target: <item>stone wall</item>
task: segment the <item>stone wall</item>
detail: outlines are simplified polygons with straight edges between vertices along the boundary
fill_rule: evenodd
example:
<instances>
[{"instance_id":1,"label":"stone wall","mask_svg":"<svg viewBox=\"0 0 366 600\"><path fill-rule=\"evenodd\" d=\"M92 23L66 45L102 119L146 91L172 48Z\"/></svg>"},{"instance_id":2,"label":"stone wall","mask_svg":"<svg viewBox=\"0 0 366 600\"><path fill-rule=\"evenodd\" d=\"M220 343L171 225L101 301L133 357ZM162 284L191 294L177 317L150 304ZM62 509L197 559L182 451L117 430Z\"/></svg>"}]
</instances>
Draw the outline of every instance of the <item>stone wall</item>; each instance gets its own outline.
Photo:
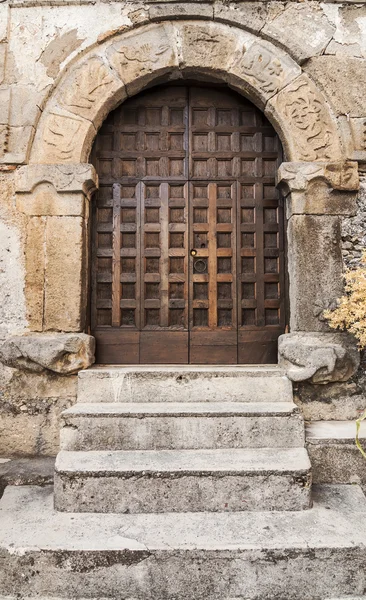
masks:
<instances>
[{"instance_id":1,"label":"stone wall","mask_svg":"<svg viewBox=\"0 0 366 600\"><path fill-rule=\"evenodd\" d=\"M152 80L151 71L160 67L156 44L165 52L164 40L151 39L148 44L139 41L140 28L163 22L173 29L182 18L188 23L175 38L177 56L173 60L177 78L185 60L200 69L199 52L206 57L207 34L189 38L200 23L214 23L210 30L219 42L222 26L228 55L217 55L213 66L230 85L240 86L239 77L247 76L241 90L263 109L278 130L288 155L296 153L302 158L285 157L289 160L316 161L358 161L362 170L366 159L366 7L364 2L272 1L174 1L0 0L0 340L33 332L85 332L85 294L86 266L83 256L89 197L93 187L54 185L55 177L40 176L37 186L20 183L22 164L61 161L52 154L64 132L64 105L74 138L83 140L84 163L96 131L107 112L127 95L135 93L134 80L142 72L141 59L132 56L137 45L144 54L146 72L140 87ZM293 306L299 307L292 324L293 330L327 331L325 323L318 318L329 299L341 289L341 238L344 265L356 265L365 242L366 208L366 175L362 175L356 215L354 211L354 188L328 172L326 167L321 174L323 184L305 193L292 185L290 237L302 235L304 244L334 243L332 263L325 257L323 277L320 271L313 293L318 295L321 279L327 279L330 286L319 293L319 312L308 311L303 292L308 287L301 252L293 253L298 287L292 289ZM0 373L0 454L55 454L58 448L58 412L75 401L76 377L47 370L36 373L4 365ZM299 383L298 399L308 419L352 419L365 407L363 369L349 381L324 384ZM97 61L88 63L86 71L77 66L94 51L101 56L108 44L125 34L129 36L130 51L127 70L133 75L120 91L118 75L103 74ZM301 144L304 127L301 115L310 107L310 112L321 114L326 129L307 136L307 143ZM101 101L96 118L89 116L89 108L105 85L106 77L112 90L107 103ZM261 49L261 68L251 70L259 51L250 60L237 54L239 44ZM288 129L277 119L287 94L292 94L294 112L287 112ZM64 161L75 162L74 149L67 145L62 148ZM64 270L57 259L60 247L66 248ZM193 50L182 58L179 39ZM74 251L80 254L79 269L73 269ZM328 140L338 132L341 148ZM84 96L80 93L90 80L95 82ZM233 69L229 79L225 73L226 63ZM298 91L307 85L305 97ZM49 154L43 155L45 139ZM48 117L48 132L42 129ZM319 264L314 254L311 265ZM72 250L68 265L66 252ZM160 74L171 72L163 67Z\"/></svg>"},{"instance_id":2,"label":"stone wall","mask_svg":"<svg viewBox=\"0 0 366 600\"><path fill-rule=\"evenodd\" d=\"M366 175L362 174L360 181L360 189L357 201L357 213L354 217L344 218L342 224L342 251L344 263L346 267L351 269L357 267L360 263L360 259L363 253L366 249Z\"/></svg>"}]
</instances>

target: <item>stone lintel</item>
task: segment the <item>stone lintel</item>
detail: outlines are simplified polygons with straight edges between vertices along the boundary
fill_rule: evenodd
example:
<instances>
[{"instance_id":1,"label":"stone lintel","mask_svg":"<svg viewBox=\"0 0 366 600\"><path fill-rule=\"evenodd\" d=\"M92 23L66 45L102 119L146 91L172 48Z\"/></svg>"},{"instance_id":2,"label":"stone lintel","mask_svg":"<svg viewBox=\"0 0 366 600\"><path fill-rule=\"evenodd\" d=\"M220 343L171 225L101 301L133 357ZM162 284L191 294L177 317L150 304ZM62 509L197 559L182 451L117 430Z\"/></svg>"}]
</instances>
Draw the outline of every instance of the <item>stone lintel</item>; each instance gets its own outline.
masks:
<instances>
[{"instance_id":1,"label":"stone lintel","mask_svg":"<svg viewBox=\"0 0 366 600\"><path fill-rule=\"evenodd\" d=\"M48 183L52 185L58 193L83 193L88 199L98 185L98 178L94 168L91 164L85 163L67 163L63 164L33 164L20 167L16 172L15 180L16 190L18 194L33 192L36 187L44 183Z\"/></svg>"}]
</instances>

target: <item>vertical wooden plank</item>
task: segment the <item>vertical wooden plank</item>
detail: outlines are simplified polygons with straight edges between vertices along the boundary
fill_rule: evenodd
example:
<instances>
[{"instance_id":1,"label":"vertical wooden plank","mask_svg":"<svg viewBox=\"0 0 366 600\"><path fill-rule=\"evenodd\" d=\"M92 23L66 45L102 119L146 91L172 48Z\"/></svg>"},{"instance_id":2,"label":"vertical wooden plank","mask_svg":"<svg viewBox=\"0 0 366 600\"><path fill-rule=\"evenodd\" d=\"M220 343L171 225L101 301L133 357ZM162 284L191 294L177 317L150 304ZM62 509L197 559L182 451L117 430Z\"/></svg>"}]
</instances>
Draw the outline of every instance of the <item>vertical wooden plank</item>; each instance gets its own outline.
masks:
<instances>
[{"instance_id":1,"label":"vertical wooden plank","mask_svg":"<svg viewBox=\"0 0 366 600\"><path fill-rule=\"evenodd\" d=\"M232 304L232 319L233 329L238 330L238 305L237 301L238 291L238 274L239 272L237 262L237 258L240 253L238 246L237 237L237 187L236 183L231 183L231 197L232 223L231 234L232 240L231 244L232 248Z\"/></svg>"},{"instance_id":2,"label":"vertical wooden plank","mask_svg":"<svg viewBox=\"0 0 366 600\"><path fill-rule=\"evenodd\" d=\"M259 183L255 183L255 208L256 216L255 233L256 239L255 243L256 253L256 308L257 316L256 325L259 327L265 327L264 298L264 245L263 222L263 184Z\"/></svg>"},{"instance_id":3,"label":"vertical wooden plank","mask_svg":"<svg viewBox=\"0 0 366 600\"><path fill-rule=\"evenodd\" d=\"M217 183L208 183L208 196L209 200L208 217L209 226L208 233L208 247L209 255L208 262L209 284L209 328L213 329L217 327L217 250L216 227L216 217Z\"/></svg>"},{"instance_id":4,"label":"vertical wooden plank","mask_svg":"<svg viewBox=\"0 0 366 600\"><path fill-rule=\"evenodd\" d=\"M120 321L121 281L121 230L121 185L117 183L113 183L113 229L112 238L113 242L112 263L112 327L120 327Z\"/></svg>"},{"instance_id":5,"label":"vertical wooden plank","mask_svg":"<svg viewBox=\"0 0 366 600\"><path fill-rule=\"evenodd\" d=\"M169 188L169 184L166 182L160 185L160 197L161 201L160 216L160 248L161 252L160 263L160 327L168 327L169 323L169 269Z\"/></svg>"},{"instance_id":6,"label":"vertical wooden plank","mask_svg":"<svg viewBox=\"0 0 366 600\"><path fill-rule=\"evenodd\" d=\"M144 220L143 199L143 182L138 182L135 187L136 207L136 284L135 290L136 308L136 328L141 330L142 326L143 313L142 298L142 287L141 278L144 271L143 246L143 224Z\"/></svg>"},{"instance_id":7,"label":"vertical wooden plank","mask_svg":"<svg viewBox=\"0 0 366 600\"><path fill-rule=\"evenodd\" d=\"M146 191L146 187L145 183L141 182L138 187L139 191L140 203L140 227L141 231L140 252L140 271L137 275L139 280L140 292L139 304L140 308L140 330L144 329L145 321L145 274L146 268L145 245L145 207Z\"/></svg>"}]
</instances>

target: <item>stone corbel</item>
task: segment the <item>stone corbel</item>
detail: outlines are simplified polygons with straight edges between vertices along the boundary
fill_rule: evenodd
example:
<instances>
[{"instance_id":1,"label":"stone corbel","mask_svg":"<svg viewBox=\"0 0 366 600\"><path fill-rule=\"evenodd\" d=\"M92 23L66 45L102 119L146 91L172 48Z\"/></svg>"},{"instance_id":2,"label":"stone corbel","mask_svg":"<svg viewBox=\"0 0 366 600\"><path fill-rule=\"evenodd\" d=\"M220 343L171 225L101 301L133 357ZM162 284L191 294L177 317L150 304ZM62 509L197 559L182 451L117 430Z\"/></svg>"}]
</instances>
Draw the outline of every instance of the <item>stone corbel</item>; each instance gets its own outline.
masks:
<instances>
[{"instance_id":1,"label":"stone corbel","mask_svg":"<svg viewBox=\"0 0 366 600\"><path fill-rule=\"evenodd\" d=\"M35 164L21 167L16 171L15 182L17 197L17 206L20 211L31 216L85 216L85 199L89 200L98 183L97 175L93 166L89 164Z\"/></svg>"},{"instance_id":2,"label":"stone corbel","mask_svg":"<svg viewBox=\"0 0 366 600\"><path fill-rule=\"evenodd\" d=\"M302 162L282 163L279 168L277 184L280 190L288 197L287 206L287 218L295 214L322 215L336 215L351 216L355 214L357 209L356 202L359 186L358 163L351 161L341 162L318 163Z\"/></svg>"},{"instance_id":3,"label":"stone corbel","mask_svg":"<svg viewBox=\"0 0 366 600\"><path fill-rule=\"evenodd\" d=\"M92 336L82 333L50 333L46 334L34 334L16 335L9 338L0 346L0 362L9 367L36 373L48 371L64 375L75 373L92 365L95 359L95 340Z\"/></svg>"},{"instance_id":4,"label":"stone corbel","mask_svg":"<svg viewBox=\"0 0 366 600\"><path fill-rule=\"evenodd\" d=\"M328 333L300 331L280 336L278 342L278 359L279 365L286 369L287 375L294 382L308 381L314 384L323 384L346 381L356 373L360 363L360 356L354 340L349 334L336 332Z\"/></svg>"}]
</instances>

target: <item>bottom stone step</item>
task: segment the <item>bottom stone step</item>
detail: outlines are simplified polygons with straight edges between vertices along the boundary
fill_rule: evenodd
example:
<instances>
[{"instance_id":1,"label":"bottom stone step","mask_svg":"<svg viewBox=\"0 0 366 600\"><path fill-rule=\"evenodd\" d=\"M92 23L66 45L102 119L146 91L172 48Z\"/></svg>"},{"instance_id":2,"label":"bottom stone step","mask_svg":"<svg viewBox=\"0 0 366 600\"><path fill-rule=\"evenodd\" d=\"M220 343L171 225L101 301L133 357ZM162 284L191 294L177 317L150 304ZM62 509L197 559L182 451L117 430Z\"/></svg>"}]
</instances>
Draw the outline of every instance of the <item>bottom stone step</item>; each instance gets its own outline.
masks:
<instances>
[{"instance_id":1,"label":"bottom stone step","mask_svg":"<svg viewBox=\"0 0 366 600\"><path fill-rule=\"evenodd\" d=\"M267 510L300 510L309 508L311 501L311 466L306 450L302 448L262 448L258 449L241 449L134 451L95 451L83 452L61 451L56 459L55 474L55 507L61 511L137 513L220 511Z\"/></svg>"},{"instance_id":2,"label":"bottom stone step","mask_svg":"<svg viewBox=\"0 0 366 600\"><path fill-rule=\"evenodd\" d=\"M128 600L319 600L363 595L366 588L365 555L366 523L366 500L358 486L321 486L313 492L314 506L309 511L289 512L258 512L195 514L142 514L138 515L57 513L53 508L52 487L8 487L0 503L0 594L26 598L45 598L82 599L121 598Z\"/></svg>"}]
</instances>

